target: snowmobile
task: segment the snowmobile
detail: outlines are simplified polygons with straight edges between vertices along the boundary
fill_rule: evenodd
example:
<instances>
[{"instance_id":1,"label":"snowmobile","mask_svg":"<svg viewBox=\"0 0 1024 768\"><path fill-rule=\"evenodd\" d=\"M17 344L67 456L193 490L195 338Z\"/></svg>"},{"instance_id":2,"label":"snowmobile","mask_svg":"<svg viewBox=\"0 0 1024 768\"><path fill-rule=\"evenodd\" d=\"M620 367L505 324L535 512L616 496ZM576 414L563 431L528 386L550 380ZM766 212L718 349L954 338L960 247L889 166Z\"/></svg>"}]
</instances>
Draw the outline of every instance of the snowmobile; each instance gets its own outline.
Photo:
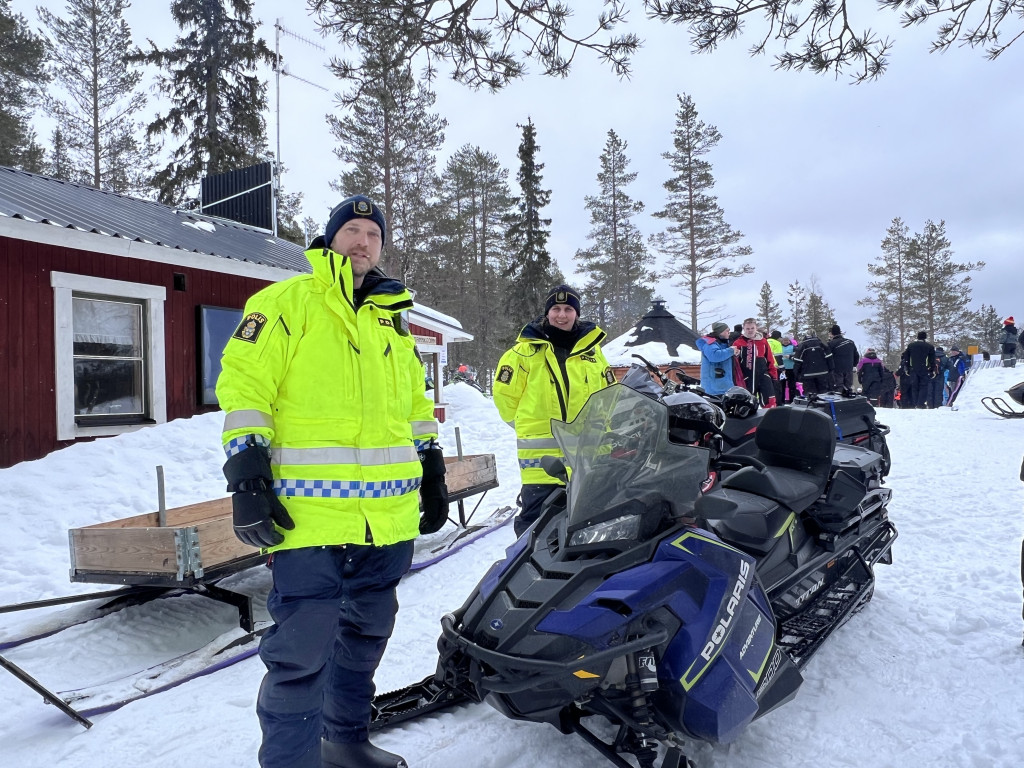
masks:
<instances>
[{"instance_id":1,"label":"snowmobile","mask_svg":"<svg viewBox=\"0 0 1024 768\"><path fill-rule=\"evenodd\" d=\"M756 432L753 457L716 451L717 415L705 419L688 391L652 398L619 383L593 395L573 423L553 422L553 432L566 461L545 460L546 471L568 482L546 500L540 518L485 575L461 608L443 617L435 676L375 701L375 728L461 701L486 701L510 718L549 723L565 734L578 733L619 768L654 767L663 744L662 768L689 765L683 750L686 740L726 743L738 738L749 723L793 699L802 683L801 669L823 642L873 596L875 563L889 563L896 532L886 513L891 491L882 486L881 456L862 447L838 444L832 420L814 408L786 406L766 411ZM711 471L728 467L733 470L712 490L700 492ZM617 735L604 739L589 724L604 717Z\"/></svg>"},{"instance_id":2,"label":"snowmobile","mask_svg":"<svg viewBox=\"0 0 1024 768\"><path fill-rule=\"evenodd\" d=\"M1024 412L1014 410L1002 397L986 396L981 398L982 405L992 413L1003 418L1024 418ZM1020 382L1006 391L1010 398L1024 407L1024 382Z\"/></svg>"},{"instance_id":3,"label":"snowmobile","mask_svg":"<svg viewBox=\"0 0 1024 768\"><path fill-rule=\"evenodd\" d=\"M735 386L720 395L707 395L699 384L699 380L689 376L680 368L672 366L663 373L655 366L641 356L633 354L644 365L634 364L624 375L622 383L646 394L659 397L685 391L696 393L720 407L728 417L720 432L726 450L732 454L754 455L756 448L753 437L764 413L753 394L743 387ZM860 394L830 392L799 397L794 401L796 405L802 405L822 410L832 419L839 442L868 448L883 456L883 477L889 473L891 461L886 439L889 427L877 421L875 409L867 398Z\"/></svg>"}]
</instances>

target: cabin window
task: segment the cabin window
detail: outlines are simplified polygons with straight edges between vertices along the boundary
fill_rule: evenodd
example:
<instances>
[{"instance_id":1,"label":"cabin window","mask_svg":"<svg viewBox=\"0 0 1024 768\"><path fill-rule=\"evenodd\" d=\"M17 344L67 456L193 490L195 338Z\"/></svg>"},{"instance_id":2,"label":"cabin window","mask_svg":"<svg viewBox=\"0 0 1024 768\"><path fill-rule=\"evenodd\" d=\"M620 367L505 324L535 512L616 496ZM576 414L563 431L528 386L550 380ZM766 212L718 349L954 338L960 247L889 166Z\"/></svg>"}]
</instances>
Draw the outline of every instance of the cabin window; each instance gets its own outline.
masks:
<instances>
[{"instance_id":1,"label":"cabin window","mask_svg":"<svg viewBox=\"0 0 1024 768\"><path fill-rule=\"evenodd\" d=\"M54 272L50 281L55 290L58 440L67 440L79 437L117 434L147 425L166 421L163 310L166 291L164 287Z\"/></svg>"},{"instance_id":2,"label":"cabin window","mask_svg":"<svg viewBox=\"0 0 1024 768\"><path fill-rule=\"evenodd\" d=\"M144 419L147 414L145 391L145 370L143 302L132 302L72 293L75 418L78 423L96 423L113 418Z\"/></svg>"}]
</instances>

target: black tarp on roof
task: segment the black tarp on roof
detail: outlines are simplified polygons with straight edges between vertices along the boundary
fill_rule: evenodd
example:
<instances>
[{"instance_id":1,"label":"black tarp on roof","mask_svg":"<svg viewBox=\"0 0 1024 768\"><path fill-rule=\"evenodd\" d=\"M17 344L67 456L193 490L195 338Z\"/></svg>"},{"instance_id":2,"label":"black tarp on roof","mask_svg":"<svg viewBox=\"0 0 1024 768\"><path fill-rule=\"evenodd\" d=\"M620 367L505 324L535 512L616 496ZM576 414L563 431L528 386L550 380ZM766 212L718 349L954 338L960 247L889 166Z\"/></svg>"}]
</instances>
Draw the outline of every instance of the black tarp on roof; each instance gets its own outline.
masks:
<instances>
[{"instance_id":1,"label":"black tarp on roof","mask_svg":"<svg viewBox=\"0 0 1024 768\"><path fill-rule=\"evenodd\" d=\"M19 170L0 166L0 215L136 241L155 244L183 251L209 255L301 272L309 272L309 265L303 254L303 247L276 237L267 232L224 219L204 215L196 211L178 210L153 201L144 200Z\"/></svg>"}]
</instances>

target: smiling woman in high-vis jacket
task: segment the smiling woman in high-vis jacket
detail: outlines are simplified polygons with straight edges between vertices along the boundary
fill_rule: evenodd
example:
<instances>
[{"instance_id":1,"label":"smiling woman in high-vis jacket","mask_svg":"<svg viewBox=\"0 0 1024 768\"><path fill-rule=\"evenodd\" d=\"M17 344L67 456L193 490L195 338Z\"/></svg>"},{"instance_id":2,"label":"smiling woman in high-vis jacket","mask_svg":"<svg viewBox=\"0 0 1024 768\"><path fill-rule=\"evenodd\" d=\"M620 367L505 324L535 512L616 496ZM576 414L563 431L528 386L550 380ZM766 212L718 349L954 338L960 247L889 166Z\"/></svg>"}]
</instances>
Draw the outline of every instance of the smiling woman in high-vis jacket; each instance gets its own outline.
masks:
<instances>
[{"instance_id":1,"label":"smiling woman in high-vis jacket","mask_svg":"<svg viewBox=\"0 0 1024 768\"><path fill-rule=\"evenodd\" d=\"M541 469L541 458L548 455L563 458L552 436L550 420L573 421L591 394L615 382L615 378L599 346L607 334L594 323L579 320L581 302L578 292L566 285L559 285L550 291L545 302L545 315L523 327L515 345L503 355L499 362L493 386L493 398L501 417L515 428L522 485L520 512L513 524L518 537L539 517L543 500L561 483Z\"/></svg>"}]
</instances>

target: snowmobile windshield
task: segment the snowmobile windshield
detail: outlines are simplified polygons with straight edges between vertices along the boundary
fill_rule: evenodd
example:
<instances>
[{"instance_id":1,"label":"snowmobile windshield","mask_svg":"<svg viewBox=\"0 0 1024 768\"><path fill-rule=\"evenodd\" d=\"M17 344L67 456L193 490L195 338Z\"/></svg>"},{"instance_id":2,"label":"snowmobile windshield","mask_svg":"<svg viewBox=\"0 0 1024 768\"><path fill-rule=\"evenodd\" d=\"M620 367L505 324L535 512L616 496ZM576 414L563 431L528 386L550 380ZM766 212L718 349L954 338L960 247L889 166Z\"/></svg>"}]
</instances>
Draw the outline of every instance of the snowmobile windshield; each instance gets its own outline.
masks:
<instances>
[{"instance_id":1,"label":"snowmobile windshield","mask_svg":"<svg viewBox=\"0 0 1024 768\"><path fill-rule=\"evenodd\" d=\"M604 521L642 516L651 511L663 512L667 503L676 517L689 514L708 475L710 452L701 447L671 443L668 438L669 412L665 404L618 383L593 394L571 424L552 420L553 435L562 450L571 475L567 490L568 525L570 530Z\"/></svg>"}]
</instances>

